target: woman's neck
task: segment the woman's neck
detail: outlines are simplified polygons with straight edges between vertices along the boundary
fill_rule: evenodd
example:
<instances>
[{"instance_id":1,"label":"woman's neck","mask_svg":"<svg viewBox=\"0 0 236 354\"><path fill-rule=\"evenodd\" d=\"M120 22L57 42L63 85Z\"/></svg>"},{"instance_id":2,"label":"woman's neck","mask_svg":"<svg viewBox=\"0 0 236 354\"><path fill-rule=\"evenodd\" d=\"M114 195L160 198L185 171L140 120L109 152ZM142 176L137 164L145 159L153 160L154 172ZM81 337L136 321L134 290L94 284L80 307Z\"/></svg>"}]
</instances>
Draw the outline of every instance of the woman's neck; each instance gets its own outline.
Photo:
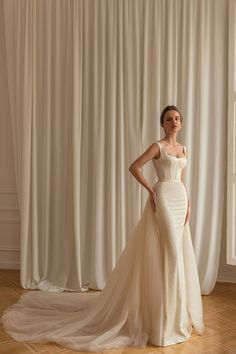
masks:
<instances>
[{"instance_id":1,"label":"woman's neck","mask_svg":"<svg viewBox=\"0 0 236 354\"><path fill-rule=\"evenodd\" d=\"M177 134L166 134L164 138L164 139L167 143L168 144L174 147L174 146L178 145L176 140Z\"/></svg>"}]
</instances>

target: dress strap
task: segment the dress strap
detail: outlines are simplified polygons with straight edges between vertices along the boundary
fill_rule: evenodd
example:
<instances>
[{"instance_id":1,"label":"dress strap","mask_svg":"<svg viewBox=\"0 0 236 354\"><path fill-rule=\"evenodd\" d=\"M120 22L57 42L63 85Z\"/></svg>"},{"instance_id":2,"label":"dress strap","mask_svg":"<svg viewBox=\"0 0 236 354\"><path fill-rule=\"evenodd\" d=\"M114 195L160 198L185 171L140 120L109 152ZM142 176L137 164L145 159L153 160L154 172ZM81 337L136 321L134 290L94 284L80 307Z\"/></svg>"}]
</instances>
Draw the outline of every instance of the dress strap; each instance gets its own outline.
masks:
<instances>
[{"instance_id":1,"label":"dress strap","mask_svg":"<svg viewBox=\"0 0 236 354\"><path fill-rule=\"evenodd\" d=\"M155 143L159 145L160 149L160 153L161 153L163 148L163 144L158 141L155 141Z\"/></svg>"},{"instance_id":2,"label":"dress strap","mask_svg":"<svg viewBox=\"0 0 236 354\"><path fill-rule=\"evenodd\" d=\"M160 149L160 156L162 157L163 144L158 141L155 141L155 143L159 145Z\"/></svg>"},{"instance_id":3,"label":"dress strap","mask_svg":"<svg viewBox=\"0 0 236 354\"><path fill-rule=\"evenodd\" d=\"M156 143L160 146L160 150L162 148L162 144L158 141L155 141L155 143Z\"/></svg>"}]
</instances>

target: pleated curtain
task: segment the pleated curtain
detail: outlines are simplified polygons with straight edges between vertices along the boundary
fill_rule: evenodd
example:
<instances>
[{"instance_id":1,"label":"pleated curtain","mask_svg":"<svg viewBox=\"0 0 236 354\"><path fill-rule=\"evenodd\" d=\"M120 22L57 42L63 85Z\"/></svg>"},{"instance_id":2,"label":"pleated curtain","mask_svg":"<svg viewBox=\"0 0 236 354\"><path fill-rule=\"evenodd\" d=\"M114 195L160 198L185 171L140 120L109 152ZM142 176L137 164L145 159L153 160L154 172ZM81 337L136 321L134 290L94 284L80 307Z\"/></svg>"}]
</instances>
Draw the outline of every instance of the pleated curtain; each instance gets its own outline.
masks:
<instances>
[{"instance_id":1,"label":"pleated curtain","mask_svg":"<svg viewBox=\"0 0 236 354\"><path fill-rule=\"evenodd\" d=\"M228 0L4 0L4 11L8 85L11 113L17 186L21 216L21 282L23 287L52 291L98 289L103 288L144 208L148 194L129 173L128 168L132 161L153 142L162 138L164 133L160 125L160 114L165 105L176 104L184 115L183 127L178 140L187 146L188 162L185 172L185 181L192 207L190 225L203 295L210 293L217 278L223 214L226 161L227 94L227 34ZM153 166L149 163L142 169L145 176L155 183Z\"/></svg>"}]
</instances>

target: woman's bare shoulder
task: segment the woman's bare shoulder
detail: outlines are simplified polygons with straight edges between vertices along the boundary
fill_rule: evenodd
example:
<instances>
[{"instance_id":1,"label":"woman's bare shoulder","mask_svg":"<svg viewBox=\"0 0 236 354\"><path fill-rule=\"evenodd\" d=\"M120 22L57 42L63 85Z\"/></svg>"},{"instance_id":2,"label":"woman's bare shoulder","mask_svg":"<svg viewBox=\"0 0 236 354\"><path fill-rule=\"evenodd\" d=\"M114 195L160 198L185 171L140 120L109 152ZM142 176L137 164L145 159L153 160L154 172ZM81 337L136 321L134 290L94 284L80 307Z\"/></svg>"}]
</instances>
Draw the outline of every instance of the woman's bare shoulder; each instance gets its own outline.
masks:
<instances>
[{"instance_id":1,"label":"woman's bare shoulder","mask_svg":"<svg viewBox=\"0 0 236 354\"><path fill-rule=\"evenodd\" d=\"M158 143L160 143L158 141L154 141L149 147L148 150L151 149L149 150L154 150L158 152L160 149L160 147Z\"/></svg>"},{"instance_id":2,"label":"woman's bare shoulder","mask_svg":"<svg viewBox=\"0 0 236 354\"><path fill-rule=\"evenodd\" d=\"M160 146L158 145L163 143L162 140L157 140L155 141L154 142L152 145L156 144L158 146Z\"/></svg>"},{"instance_id":3,"label":"woman's bare shoulder","mask_svg":"<svg viewBox=\"0 0 236 354\"><path fill-rule=\"evenodd\" d=\"M155 158L153 159L158 159L160 155L160 148L159 141L154 141L149 147L148 149L151 155L150 155L152 159Z\"/></svg>"}]
</instances>

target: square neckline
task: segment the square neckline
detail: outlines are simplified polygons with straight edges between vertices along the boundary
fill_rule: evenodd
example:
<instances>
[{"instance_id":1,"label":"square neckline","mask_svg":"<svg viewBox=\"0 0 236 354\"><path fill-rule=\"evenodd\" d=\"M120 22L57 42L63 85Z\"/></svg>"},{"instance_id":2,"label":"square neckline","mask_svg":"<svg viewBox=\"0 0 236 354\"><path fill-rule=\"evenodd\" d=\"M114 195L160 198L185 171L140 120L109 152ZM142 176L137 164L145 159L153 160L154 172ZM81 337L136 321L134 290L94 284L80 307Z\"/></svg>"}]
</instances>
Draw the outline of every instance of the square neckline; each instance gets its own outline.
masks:
<instances>
[{"instance_id":1,"label":"square neckline","mask_svg":"<svg viewBox=\"0 0 236 354\"><path fill-rule=\"evenodd\" d=\"M161 146L163 150L167 156L172 157L179 160L180 159L186 159L186 156L177 157L177 156L169 154L165 149L165 145L168 145L164 143L161 143L159 140L158 142ZM183 144L182 146L185 152L185 147Z\"/></svg>"}]
</instances>

